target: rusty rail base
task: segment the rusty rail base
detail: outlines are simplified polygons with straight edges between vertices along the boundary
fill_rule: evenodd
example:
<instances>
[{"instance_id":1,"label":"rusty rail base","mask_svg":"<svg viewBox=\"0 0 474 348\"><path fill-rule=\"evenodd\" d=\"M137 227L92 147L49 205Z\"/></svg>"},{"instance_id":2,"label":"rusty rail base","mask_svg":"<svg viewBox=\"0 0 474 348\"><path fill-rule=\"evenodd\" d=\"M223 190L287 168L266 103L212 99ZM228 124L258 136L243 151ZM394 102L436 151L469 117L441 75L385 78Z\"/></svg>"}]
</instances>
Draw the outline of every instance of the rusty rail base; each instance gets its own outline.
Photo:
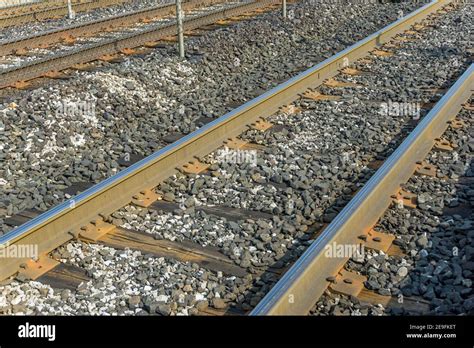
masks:
<instances>
[{"instance_id":1,"label":"rusty rail base","mask_svg":"<svg viewBox=\"0 0 474 348\"><path fill-rule=\"evenodd\" d=\"M93 33L101 32L105 30L135 23L142 19L162 17L175 14L176 8L175 3L171 4L166 4L155 6L137 11L126 13L99 20L74 25L27 36L5 42L0 45L0 56L5 56L13 54L19 50L26 50L44 45L51 45L62 41L67 37L71 37L75 38ZM221 2L218 0L193 0L183 2L182 6L184 10L190 10L202 6L206 6Z\"/></svg>"},{"instance_id":2,"label":"rusty rail base","mask_svg":"<svg viewBox=\"0 0 474 348\"><path fill-rule=\"evenodd\" d=\"M410 14L359 42L254 99L235 109L118 173L57 206L0 237L0 246L13 245L37 245L40 253L48 253L73 238L71 231L75 231L101 216L106 216L130 203L136 193L155 187L161 182L176 173L176 169L193 159L205 156L223 145L225 141L242 133L252 124L277 112L282 105L286 105L299 98L300 94L309 88L314 88L321 85L323 81L338 74L348 61L355 61L409 28L414 24L449 2L435 0ZM0 279L4 279L16 273L20 264L28 260L11 258L2 260L0 271Z\"/></svg>"},{"instance_id":3,"label":"rusty rail base","mask_svg":"<svg viewBox=\"0 0 474 348\"><path fill-rule=\"evenodd\" d=\"M148 42L156 41L168 36L174 36L176 32L175 22L141 32L129 34L116 39L111 39L100 43L89 45L85 47L38 60L17 67L13 67L0 72L0 88L5 88L11 86L19 81L28 81L42 76L51 71L58 71L63 70L77 64L90 62L98 59L102 56L115 54L123 50L140 46ZM279 0L262 0L232 6L189 19L183 22L184 30L187 31L211 24L217 21L249 12L272 5L277 4Z\"/></svg>"},{"instance_id":4,"label":"rusty rail base","mask_svg":"<svg viewBox=\"0 0 474 348\"><path fill-rule=\"evenodd\" d=\"M435 143L435 138L439 137L446 131L450 120L454 119L464 103L472 96L474 85L474 65L473 63L396 150L384 163L381 167L324 231L320 237L316 239L300 258L261 301L251 313L251 315L303 315L307 314L330 284L326 278L335 275L349 259L325 256L325 246L334 244L339 245L358 244L357 237L363 232L371 229L390 205L392 201L391 195L414 174L418 161L422 161L430 151Z\"/></svg>"}]
</instances>

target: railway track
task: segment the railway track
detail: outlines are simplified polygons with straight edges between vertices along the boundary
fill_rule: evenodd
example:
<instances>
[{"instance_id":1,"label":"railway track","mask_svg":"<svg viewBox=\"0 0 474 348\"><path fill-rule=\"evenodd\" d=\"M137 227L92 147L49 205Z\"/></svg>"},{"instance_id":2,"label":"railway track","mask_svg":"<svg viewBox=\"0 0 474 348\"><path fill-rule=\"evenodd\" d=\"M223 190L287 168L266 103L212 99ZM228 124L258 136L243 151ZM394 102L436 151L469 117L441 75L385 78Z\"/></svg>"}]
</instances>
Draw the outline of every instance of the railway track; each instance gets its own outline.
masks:
<instances>
[{"instance_id":1,"label":"railway track","mask_svg":"<svg viewBox=\"0 0 474 348\"><path fill-rule=\"evenodd\" d=\"M36 21L40 21L62 17L68 14L67 2L61 1L60 3L56 2L40 3L24 7L20 5L17 10L13 13L0 12L0 28L4 28L12 26L15 26ZM73 1L72 4L73 11L77 13L81 12L85 12L97 9L126 3L129 0L82 0L78 1Z\"/></svg>"},{"instance_id":2,"label":"railway track","mask_svg":"<svg viewBox=\"0 0 474 348\"><path fill-rule=\"evenodd\" d=\"M39 77L45 77L49 76L58 77L58 73L65 69L100 59L107 60L112 60L117 58L115 55L122 53L128 54L133 53L133 49L144 45L151 47L157 45L157 41L177 34L174 22L155 27L138 32L126 34L120 37L110 39L94 44L87 45L69 51L56 54L37 60L25 63L17 67L8 68L0 72L0 88L12 87L24 88L26 82ZM259 10L276 4L277 0L265 0L263 1L248 2L227 7L206 13L202 15L186 19L183 23L185 31L190 31L229 18L243 15L247 13Z\"/></svg>"},{"instance_id":3,"label":"railway track","mask_svg":"<svg viewBox=\"0 0 474 348\"><path fill-rule=\"evenodd\" d=\"M447 92L443 97L423 119L390 157L383 164L374 175L325 229L322 233L301 257L273 288L252 312L252 315L307 315L316 302L329 286L335 291L351 296L358 296L362 290L367 279L359 274L347 271L344 267L350 257L327 257L326 246L334 243L338 245L360 245L387 252L394 238L391 234L376 232L373 228L391 204L413 205L415 201L412 193L404 191L402 187L413 174L436 176L436 168L423 160L433 147L439 151L443 150L442 137L448 127L459 127L461 121L456 121L456 115L471 98L474 88L474 63L466 71Z\"/></svg>"},{"instance_id":4,"label":"railway track","mask_svg":"<svg viewBox=\"0 0 474 348\"><path fill-rule=\"evenodd\" d=\"M6 56L22 52L26 53L29 50L40 47L44 48L56 43L63 42L73 42L78 38L82 36L90 36L96 33L113 30L123 26L128 25L142 21L150 21L154 18L159 18L175 14L175 4L165 4L132 12L122 14L90 22L83 23L35 34L25 37L4 42L0 46L0 56ZM191 1L183 3L183 10L189 10L197 7L210 5L218 1Z\"/></svg>"},{"instance_id":5,"label":"railway track","mask_svg":"<svg viewBox=\"0 0 474 348\"><path fill-rule=\"evenodd\" d=\"M325 83L326 87L353 88L349 82L338 82L334 79L344 67L347 75L354 73L347 65L367 56L370 51L376 55L388 55L386 44L407 31L410 27L443 7L449 2L433 2L270 91L223 116L150 156L55 208L30 220L34 213L25 213L15 217L18 227L0 239L2 244L25 245L38 244L42 255L38 262L23 260L9 260L1 270L0 278L5 278L17 272L22 262L21 273L30 278L47 279L53 283L59 279L70 281L74 276L75 269L58 269L58 263L45 255L68 241L77 238L116 248L130 247L152 254L196 263L201 266L236 277L246 277L246 271L221 254L212 249L166 241L154 240L150 235L115 226L110 216L122 207L132 202L138 206L147 207L157 210L173 210L177 208L153 190L157 185L176 173L176 168L195 176L208 166L192 158L203 158L225 144L230 148L262 149L257 145L249 144L236 138L250 126L259 131L267 130L271 125L264 119L279 111L281 107L299 101L301 97L315 101L331 98L311 90ZM360 288L360 279L345 282L337 275L346 260L334 258L328 259L321 257L320 251L325 242L336 240L340 244L356 244L361 234L370 233L370 229L392 201L391 195L398 191L399 186L409 178L416 168L416 162L422 160L433 144L434 138L439 137L447 127L447 122L472 94L473 70L472 65L422 121L372 178L314 242L297 262L254 310L251 314L307 314L327 285L341 283L354 285L349 287ZM253 217L250 211L228 210L204 206L198 209L207 214L216 214L220 216L257 219L270 217L258 212ZM358 223L363 222L364 229L343 223L344 219ZM298 106L284 108L285 114L292 114ZM210 314L222 314L203 307L203 312ZM384 236L377 235L383 242L386 247ZM85 281L87 277L76 276ZM281 273L274 270L273 275ZM301 275L310 274L307 278Z\"/></svg>"}]
</instances>

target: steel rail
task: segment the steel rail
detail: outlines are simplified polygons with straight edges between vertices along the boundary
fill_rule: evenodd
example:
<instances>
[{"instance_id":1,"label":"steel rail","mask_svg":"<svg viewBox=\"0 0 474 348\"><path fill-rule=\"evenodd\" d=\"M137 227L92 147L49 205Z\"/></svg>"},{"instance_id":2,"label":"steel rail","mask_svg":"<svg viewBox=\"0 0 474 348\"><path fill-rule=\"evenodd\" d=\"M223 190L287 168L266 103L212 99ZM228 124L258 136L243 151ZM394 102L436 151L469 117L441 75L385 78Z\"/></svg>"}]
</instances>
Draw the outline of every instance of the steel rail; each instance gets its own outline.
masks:
<instances>
[{"instance_id":1,"label":"steel rail","mask_svg":"<svg viewBox=\"0 0 474 348\"><path fill-rule=\"evenodd\" d=\"M473 63L417 126L356 195L328 226L253 310L250 315L303 315L308 313L312 307L330 284L325 278L334 275L341 269L348 259L327 257L324 252L326 246L335 243L339 245L358 244L357 236L373 227L391 204L392 200L391 195L395 193L403 183L407 182L416 170L416 161L422 161L430 151L434 144L436 138L440 137L446 130L450 120L454 119L464 103L472 96L474 85L474 65Z\"/></svg>"},{"instance_id":2,"label":"steel rail","mask_svg":"<svg viewBox=\"0 0 474 348\"><path fill-rule=\"evenodd\" d=\"M323 81L336 75L347 62L357 60L424 18L449 2L448 0L435 0L350 47L285 82L200 128L184 137L79 194L0 237L0 248L13 244L20 245L37 245L40 253L46 253L74 238L70 231L76 230L94 220L101 215L108 215L130 203L134 195L143 190L152 188L175 173L177 168L187 163L194 158L204 156L223 145L223 142L242 133L249 125L278 111L280 107L296 100L305 90L319 86ZM0 279L6 278L18 271L18 266L26 259L3 259L0 269Z\"/></svg>"},{"instance_id":3,"label":"steel rail","mask_svg":"<svg viewBox=\"0 0 474 348\"><path fill-rule=\"evenodd\" d=\"M18 50L25 49L29 49L43 45L49 45L59 42L69 36L76 38L87 34L100 32L114 27L118 27L127 24L137 22L142 19L167 16L175 14L176 8L174 3L168 3L118 15L93 21L81 23L74 25L38 33L7 41L0 43L0 56L4 56L13 54ZM191 0L182 3L184 10L189 10L201 6L205 6L219 2L219 0Z\"/></svg>"},{"instance_id":4,"label":"steel rail","mask_svg":"<svg viewBox=\"0 0 474 348\"><path fill-rule=\"evenodd\" d=\"M16 25L53 18L57 16L65 16L68 12L67 4L60 6L52 7L38 11L25 13L7 17L0 18L0 28L3 28ZM73 10L77 13L84 12L96 9L125 3L130 0L92 0L87 2L73 3L72 6Z\"/></svg>"},{"instance_id":5,"label":"steel rail","mask_svg":"<svg viewBox=\"0 0 474 348\"><path fill-rule=\"evenodd\" d=\"M151 41L156 41L168 36L173 36L177 33L174 20L173 22L135 33L130 33L117 38L108 39L101 42L88 45L80 48L37 60L15 67L7 68L0 72L0 88L5 88L10 86L19 81L26 81L40 77L51 71L58 71L63 70L77 64L90 62L98 59L102 56L115 54L124 49L137 47ZM214 23L219 20L242 14L271 5L277 4L279 0L261 0L247 2L242 4L238 4L206 13L199 16L189 18L183 22L185 31L191 30Z\"/></svg>"}]
</instances>

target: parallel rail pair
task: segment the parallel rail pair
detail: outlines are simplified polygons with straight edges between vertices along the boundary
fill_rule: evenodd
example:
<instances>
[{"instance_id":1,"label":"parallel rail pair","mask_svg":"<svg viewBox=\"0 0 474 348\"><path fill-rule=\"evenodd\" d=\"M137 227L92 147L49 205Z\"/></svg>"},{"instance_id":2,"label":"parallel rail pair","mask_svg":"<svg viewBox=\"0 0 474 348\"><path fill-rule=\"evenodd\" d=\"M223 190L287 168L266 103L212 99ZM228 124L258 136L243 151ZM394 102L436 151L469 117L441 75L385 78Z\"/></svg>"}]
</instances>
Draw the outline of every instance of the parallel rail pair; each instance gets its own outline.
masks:
<instances>
[{"instance_id":1,"label":"parallel rail pair","mask_svg":"<svg viewBox=\"0 0 474 348\"><path fill-rule=\"evenodd\" d=\"M5 56L17 53L18 51L31 49L42 46L49 45L63 41L68 38L76 38L98 33L134 23L144 20L175 14L176 8L175 3L170 3L151 7L136 11L126 13L89 22L86 22L34 34L19 38L15 38L0 44L0 56ZM193 0L183 2L182 7L184 11L199 7L207 6L219 2L216 0Z\"/></svg>"},{"instance_id":2,"label":"parallel rail pair","mask_svg":"<svg viewBox=\"0 0 474 348\"><path fill-rule=\"evenodd\" d=\"M249 125L278 111L280 107L296 100L305 90L319 86L327 79L337 75L340 69L410 28L414 24L424 19L450 2L435 0L383 29L232 111L87 190L24 224L0 238L0 245L37 244L41 253L48 253L73 238L75 231L104 215L108 215L130 203L136 193L152 188L175 173L177 168L187 163L194 158L204 156L218 148L228 139L237 136L246 130ZM432 147L435 138L441 135L448 127L447 121L453 117L472 93L474 78L474 66L472 65L463 75L360 191L256 307L251 314L256 315L281 314L306 314L314 304L329 284L325 278L336 273L344 264L346 260L334 258L324 258L322 251L327 243L351 244L361 232L373 226L391 202L391 194L412 175L417 161L422 160ZM18 271L20 264L27 260L8 259L3 261L0 270L0 279L6 278Z\"/></svg>"},{"instance_id":3,"label":"parallel rail pair","mask_svg":"<svg viewBox=\"0 0 474 348\"><path fill-rule=\"evenodd\" d=\"M86 45L80 48L61 53L20 65L21 66L8 68L0 72L0 88L5 88L16 84L14 83L27 81L44 76L52 71L57 72L71 67L77 64L84 64L99 59L104 56L113 55L121 52L125 50L135 48L151 42L155 42L163 38L176 35L176 22L166 24L135 33L127 34L117 38L109 39L99 43ZM185 31L193 30L206 25L212 24L220 20L235 16L237 16L276 4L280 0L263 0L248 2L231 6L188 19L182 22Z\"/></svg>"}]
</instances>

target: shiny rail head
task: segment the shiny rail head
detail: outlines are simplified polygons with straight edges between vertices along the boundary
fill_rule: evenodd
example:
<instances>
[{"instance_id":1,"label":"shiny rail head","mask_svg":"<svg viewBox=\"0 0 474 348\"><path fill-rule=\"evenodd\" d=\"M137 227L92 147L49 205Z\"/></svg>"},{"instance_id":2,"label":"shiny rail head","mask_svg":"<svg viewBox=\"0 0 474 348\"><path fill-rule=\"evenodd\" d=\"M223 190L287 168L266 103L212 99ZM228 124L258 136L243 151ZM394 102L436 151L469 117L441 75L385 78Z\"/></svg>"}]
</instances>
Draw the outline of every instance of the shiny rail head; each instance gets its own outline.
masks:
<instances>
[{"instance_id":1,"label":"shiny rail head","mask_svg":"<svg viewBox=\"0 0 474 348\"><path fill-rule=\"evenodd\" d=\"M274 286L249 314L253 316L268 315L274 306L285 296L287 292L294 283L303 273L314 259L324 251L324 248L346 223L353 213L366 199L381 182L397 161L400 161L407 148L413 145L422 132L427 129L440 112L442 108L448 104L452 98L468 80L474 78L474 64L471 64L469 67L440 100L420 122L417 126L376 172L356 195L333 220L326 228L320 236L314 241L296 262ZM468 87L472 91L474 88L474 81L471 81Z\"/></svg>"},{"instance_id":2,"label":"shiny rail head","mask_svg":"<svg viewBox=\"0 0 474 348\"><path fill-rule=\"evenodd\" d=\"M329 58L298 74L292 78L220 117L171 144L161 149L127 168L97 184L76 196L56 206L0 237L0 246L5 244L14 242L44 225L49 221L58 218L70 209L73 201L75 207L80 205L104 191L108 187L114 186L119 184L128 177L150 166L161 158L168 156L176 149L181 147L192 139L203 135L218 125L223 124L247 110L254 108L272 96L283 91L301 80L313 74L322 68L340 59L352 51L355 50L388 30L408 20L421 12L443 0L434 0L429 3L391 24ZM246 1L244 4L254 3L254 1ZM238 4L233 7L243 6Z\"/></svg>"}]
</instances>

